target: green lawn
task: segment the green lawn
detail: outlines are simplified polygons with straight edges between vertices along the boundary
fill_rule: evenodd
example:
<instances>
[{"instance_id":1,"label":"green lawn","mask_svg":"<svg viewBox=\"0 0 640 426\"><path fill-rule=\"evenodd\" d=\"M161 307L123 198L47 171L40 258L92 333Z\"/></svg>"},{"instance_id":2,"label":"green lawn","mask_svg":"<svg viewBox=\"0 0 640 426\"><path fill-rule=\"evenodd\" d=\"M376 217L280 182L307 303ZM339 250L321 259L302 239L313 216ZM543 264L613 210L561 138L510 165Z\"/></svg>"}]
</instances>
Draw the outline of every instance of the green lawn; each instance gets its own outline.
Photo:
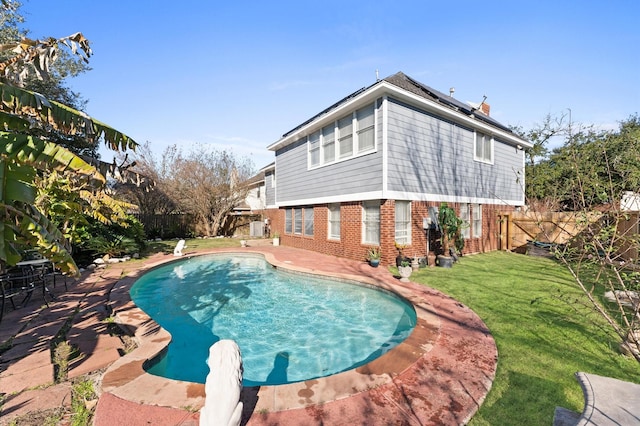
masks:
<instances>
[{"instance_id":1,"label":"green lawn","mask_svg":"<svg viewBox=\"0 0 640 426\"><path fill-rule=\"evenodd\" d=\"M548 425L552 422L555 406L561 406L580 412L584 406L582 392L573 374L578 370L640 383L640 364L619 354L616 337L604 330L604 322L589 309L577 303L586 299L576 290L569 272L553 260L503 252L464 256L452 269L436 268L425 268L413 273L411 280L443 291L470 307L483 319L495 338L499 353L498 369L492 389L479 411L471 421L472 425Z\"/></svg>"},{"instance_id":2,"label":"green lawn","mask_svg":"<svg viewBox=\"0 0 640 426\"><path fill-rule=\"evenodd\" d=\"M189 250L234 247L240 247L240 238L197 238L193 239L186 239L185 241L186 247L184 252L189 252ZM150 241L143 254L144 255L150 255L158 252L173 253L175 247L178 241L177 239L170 240Z\"/></svg>"}]
</instances>

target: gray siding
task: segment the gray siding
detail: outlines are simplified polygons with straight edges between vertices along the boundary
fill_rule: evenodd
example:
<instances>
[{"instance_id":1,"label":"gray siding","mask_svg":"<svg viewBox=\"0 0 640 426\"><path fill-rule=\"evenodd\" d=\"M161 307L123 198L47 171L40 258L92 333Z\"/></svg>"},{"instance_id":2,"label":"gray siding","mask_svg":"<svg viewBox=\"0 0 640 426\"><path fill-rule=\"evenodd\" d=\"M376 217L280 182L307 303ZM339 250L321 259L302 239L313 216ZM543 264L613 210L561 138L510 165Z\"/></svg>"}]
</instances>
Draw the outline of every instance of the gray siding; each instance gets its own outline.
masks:
<instances>
[{"instance_id":1,"label":"gray siding","mask_svg":"<svg viewBox=\"0 0 640 426\"><path fill-rule=\"evenodd\" d=\"M494 144L494 164L486 164L474 160L474 135L472 130L451 122L440 119L402 103L390 100L388 108L388 190L395 191L436 194L446 197L458 197L481 198L501 200L522 200L522 176L516 175L517 170L522 172L523 152L496 140Z\"/></svg>"},{"instance_id":2,"label":"gray siding","mask_svg":"<svg viewBox=\"0 0 640 426\"><path fill-rule=\"evenodd\" d=\"M371 191L380 191L382 187L382 157L380 149L376 152L307 171L307 146L305 141L299 141L282 150L276 152L277 164L277 181L278 203L322 197L332 197Z\"/></svg>"},{"instance_id":3,"label":"gray siding","mask_svg":"<svg viewBox=\"0 0 640 426\"><path fill-rule=\"evenodd\" d=\"M310 170L307 167L307 144L304 138L276 152L277 178L277 203L283 203L327 197L343 197L352 194L374 191L382 191L382 172L381 125L382 115L379 109L377 117L376 141L377 151L371 153Z\"/></svg>"},{"instance_id":4,"label":"gray siding","mask_svg":"<svg viewBox=\"0 0 640 426\"><path fill-rule=\"evenodd\" d=\"M273 170L265 172L265 194L266 206L271 206L275 205L276 199L276 188L272 187L272 180L274 171ZM277 187L277 180L276 185Z\"/></svg>"}]
</instances>

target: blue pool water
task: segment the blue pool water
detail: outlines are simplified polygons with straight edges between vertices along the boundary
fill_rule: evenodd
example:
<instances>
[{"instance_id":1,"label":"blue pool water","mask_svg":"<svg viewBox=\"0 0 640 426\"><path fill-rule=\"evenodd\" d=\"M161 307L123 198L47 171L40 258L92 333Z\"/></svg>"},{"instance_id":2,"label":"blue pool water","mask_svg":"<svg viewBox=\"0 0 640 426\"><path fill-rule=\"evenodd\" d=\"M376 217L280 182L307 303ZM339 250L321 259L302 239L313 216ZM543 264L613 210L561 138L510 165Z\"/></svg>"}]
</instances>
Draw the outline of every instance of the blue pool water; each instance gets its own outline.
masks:
<instances>
[{"instance_id":1,"label":"blue pool water","mask_svg":"<svg viewBox=\"0 0 640 426\"><path fill-rule=\"evenodd\" d=\"M166 352L150 363L147 372L169 378L204 383L208 372L206 361L210 345L221 339L234 339L240 347L244 366L244 386L252 386L296 382L330 375L360 366L380 356L404 340L416 325L416 315L412 306L391 293L364 286L280 271L268 264L262 257L241 255L218 254L194 257L155 268L144 275L132 286L130 293L133 301L152 318L172 334L172 340Z\"/></svg>"}]
</instances>

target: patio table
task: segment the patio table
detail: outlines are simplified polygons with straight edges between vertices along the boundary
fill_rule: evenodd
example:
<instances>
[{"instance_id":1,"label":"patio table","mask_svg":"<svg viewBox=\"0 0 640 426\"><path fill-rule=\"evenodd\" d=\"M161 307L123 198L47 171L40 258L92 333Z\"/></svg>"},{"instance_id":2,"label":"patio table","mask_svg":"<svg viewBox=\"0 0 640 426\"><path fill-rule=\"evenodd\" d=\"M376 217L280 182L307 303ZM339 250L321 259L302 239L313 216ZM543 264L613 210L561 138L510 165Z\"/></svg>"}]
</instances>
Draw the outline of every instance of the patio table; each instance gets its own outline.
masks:
<instances>
[{"instance_id":1,"label":"patio table","mask_svg":"<svg viewBox=\"0 0 640 426\"><path fill-rule=\"evenodd\" d=\"M26 260L16 263L16 267L20 268L25 276L31 275L31 280L34 286L42 286L42 293L44 302L48 305L46 298L47 294L54 300L55 296L49 289L47 286L47 276L53 276L54 282L54 288L55 286L55 272L53 264L49 259L43 258Z\"/></svg>"}]
</instances>

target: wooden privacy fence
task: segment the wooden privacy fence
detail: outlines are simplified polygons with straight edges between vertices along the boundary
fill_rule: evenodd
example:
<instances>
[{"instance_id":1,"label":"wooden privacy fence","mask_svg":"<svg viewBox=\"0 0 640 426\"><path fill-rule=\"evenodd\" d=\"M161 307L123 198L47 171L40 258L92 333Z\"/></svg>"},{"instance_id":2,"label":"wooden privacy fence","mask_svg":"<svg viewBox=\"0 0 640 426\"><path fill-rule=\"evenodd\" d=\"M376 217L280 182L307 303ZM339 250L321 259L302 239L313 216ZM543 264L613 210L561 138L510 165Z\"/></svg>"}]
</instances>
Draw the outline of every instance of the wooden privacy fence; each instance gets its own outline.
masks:
<instances>
[{"instance_id":1,"label":"wooden privacy fence","mask_svg":"<svg viewBox=\"0 0 640 426\"><path fill-rule=\"evenodd\" d=\"M528 241L558 244L563 244L584 230L588 223L593 223L602 217L602 213L592 213L585 218L583 213L567 212L510 212L499 215L500 221L500 250L526 251Z\"/></svg>"},{"instance_id":2,"label":"wooden privacy fence","mask_svg":"<svg viewBox=\"0 0 640 426\"><path fill-rule=\"evenodd\" d=\"M187 214L133 214L142 224L148 238L184 238L195 233L195 225L192 216Z\"/></svg>"},{"instance_id":3,"label":"wooden privacy fence","mask_svg":"<svg viewBox=\"0 0 640 426\"><path fill-rule=\"evenodd\" d=\"M622 237L623 241L620 248L621 257L628 261L633 261L638 262L640 256L639 243L638 245L640 230L640 212L636 211L625 213L624 217L618 223L618 232Z\"/></svg>"}]
</instances>

